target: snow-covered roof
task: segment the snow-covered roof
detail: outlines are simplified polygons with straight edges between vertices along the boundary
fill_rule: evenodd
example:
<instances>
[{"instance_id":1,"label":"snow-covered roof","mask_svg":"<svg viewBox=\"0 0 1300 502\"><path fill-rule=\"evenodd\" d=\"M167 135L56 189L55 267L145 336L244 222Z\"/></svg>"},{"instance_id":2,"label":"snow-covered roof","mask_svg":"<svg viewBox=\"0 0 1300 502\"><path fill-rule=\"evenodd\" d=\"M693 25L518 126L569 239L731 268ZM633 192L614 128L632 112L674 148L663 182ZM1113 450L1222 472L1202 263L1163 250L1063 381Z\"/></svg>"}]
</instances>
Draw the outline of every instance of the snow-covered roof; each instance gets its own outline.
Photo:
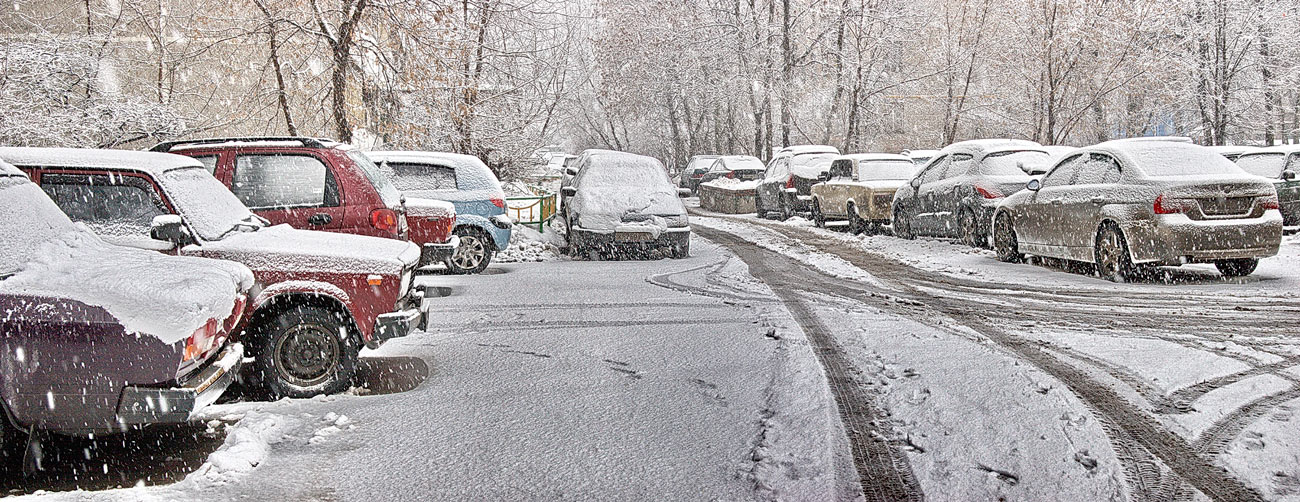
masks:
<instances>
[{"instance_id":1,"label":"snow-covered roof","mask_svg":"<svg viewBox=\"0 0 1300 502\"><path fill-rule=\"evenodd\" d=\"M0 159L0 176L24 176L24 173L19 170L12 165Z\"/></svg>"},{"instance_id":2,"label":"snow-covered roof","mask_svg":"<svg viewBox=\"0 0 1300 502\"><path fill-rule=\"evenodd\" d=\"M856 161L866 161L889 160L912 162L911 158L905 155L900 154L880 153L861 153L857 154L850 154L839 157L835 160L844 159L850 159Z\"/></svg>"},{"instance_id":3,"label":"snow-covered roof","mask_svg":"<svg viewBox=\"0 0 1300 502\"><path fill-rule=\"evenodd\" d=\"M757 157L745 155L732 155L730 156L723 156L713 163L710 169L713 172L733 171L738 169L765 170L765 165Z\"/></svg>"},{"instance_id":4,"label":"snow-covered roof","mask_svg":"<svg viewBox=\"0 0 1300 502\"><path fill-rule=\"evenodd\" d=\"M1033 141L1012 139L978 139L976 140L968 140L954 143L944 148L941 152L960 152L969 153L977 156L989 153L1013 150L1031 150L1044 151L1041 144Z\"/></svg>"},{"instance_id":5,"label":"snow-covered roof","mask_svg":"<svg viewBox=\"0 0 1300 502\"><path fill-rule=\"evenodd\" d=\"M1266 153L1281 153L1286 154L1300 152L1300 144L1289 144L1287 145L1280 145L1269 147L1259 148L1243 147L1247 149L1241 153L1245 154L1243 155Z\"/></svg>"},{"instance_id":6,"label":"snow-covered roof","mask_svg":"<svg viewBox=\"0 0 1300 502\"><path fill-rule=\"evenodd\" d=\"M900 153L910 159L921 158L931 158L938 154L940 150L926 149L917 149L913 150L906 150Z\"/></svg>"},{"instance_id":7,"label":"snow-covered roof","mask_svg":"<svg viewBox=\"0 0 1300 502\"><path fill-rule=\"evenodd\" d=\"M434 161L457 165L484 165L478 157L468 155L445 152L413 151L372 151L363 153L375 163L386 162L410 162L414 163Z\"/></svg>"},{"instance_id":8,"label":"snow-covered roof","mask_svg":"<svg viewBox=\"0 0 1300 502\"><path fill-rule=\"evenodd\" d=\"M1080 151L1092 151L1109 154L1119 159L1122 165L1135 165L1148 174L1165 177L1176 176L1193 176L1214 175L1244 176L1248 174L1231 161L1211 149L1186 141L1175 139L1151 139L1139 138L1130 140L1113 140L1082 149Z\"/></svg>"},{"instance_id":9,"label":"snow-covered roof","mask_svg":"<svg viewBox=\"0 0 1300 502\"><path fill-rule=\"evenodd\" d=\"M837 147L825 145L794 145L780 149L777 154L778 156L787 155L798 155L811 154L830 153L839 154L840 152Z\"/></svg>"},{"instance_id":10,"label":"snow-covered roof","mask_svg":"<svg viewBox=\"0 0 1300 502\"><path fill-rule=\"evenodd\" d=\"M55 167L78 167L131 170L142 171L156 177L170 170L192 167L203 167L198 160L190 157L174 154L126 150L59 148L0 147L0 158L13 165Z\"/></svg>"},{"instance_id":11,"label":"snow-covered roof","mask_svg":"<svg viewBox=\"0 0 1300 502\"><path fill-rule=\"evenodd\" d=\"M1194 144L1191 138L1180 136L1150 136L1146 137L1142 137L1124 138L1112 140L1103 143L1101 144L1114 143L1136 143L1159 142L1164 142L1183 143Z\"/></svg>"}]
</instances>

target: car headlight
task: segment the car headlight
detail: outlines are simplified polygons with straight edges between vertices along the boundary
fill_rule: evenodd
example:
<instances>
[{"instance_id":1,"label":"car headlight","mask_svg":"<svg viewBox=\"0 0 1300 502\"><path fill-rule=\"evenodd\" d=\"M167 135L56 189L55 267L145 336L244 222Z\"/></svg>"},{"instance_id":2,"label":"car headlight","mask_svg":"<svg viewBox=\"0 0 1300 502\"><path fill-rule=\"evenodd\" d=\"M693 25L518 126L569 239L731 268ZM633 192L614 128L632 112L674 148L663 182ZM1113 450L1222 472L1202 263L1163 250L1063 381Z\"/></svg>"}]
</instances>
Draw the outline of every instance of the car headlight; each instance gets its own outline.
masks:
<instances>
[{"instance_id":1,"label":"car headlight","mask_svg":"<svg viewBox=\"0 0 1300 502\"><path fill-rule=\"evenodd\" d=\"M688 216L684 214L680 215L665 216L663 217L668 227L684 227L689 226Z\"/></svg>"}]
</instances>

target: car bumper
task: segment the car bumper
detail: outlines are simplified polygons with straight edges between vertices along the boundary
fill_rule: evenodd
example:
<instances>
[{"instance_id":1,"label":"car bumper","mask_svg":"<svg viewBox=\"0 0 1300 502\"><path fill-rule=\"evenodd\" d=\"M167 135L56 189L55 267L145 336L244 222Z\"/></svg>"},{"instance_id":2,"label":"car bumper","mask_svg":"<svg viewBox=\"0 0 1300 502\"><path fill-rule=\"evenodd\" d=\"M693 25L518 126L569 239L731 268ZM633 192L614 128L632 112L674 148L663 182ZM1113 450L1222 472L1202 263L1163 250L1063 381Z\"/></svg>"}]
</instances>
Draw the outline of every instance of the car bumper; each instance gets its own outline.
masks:
<instances>
[{"instance_id":1,"label":"car bumper","mask_svg":"<svg viewBox=\"0 0 1300 502\"><path fill-rule=\"evenodd\" d=\"M397 310L377 316L373 334L366 342L366 347L372 349L378 348L381 344L388 340L406 336L416 330L422 330L426 328L427 318L421 307L425 294L423 287L415 287L406 298L399 303Z\"/></svg>"},{"instance_id":2,"label":"car bumper","mask_svg":"<svg viewBox=\"0 0 1300 502\"><path fill-rule=\"evenodd\" d=\"M1168 264L1193 263L1227 259L1262 258L1276 255L1279 250L1283 228L1281 215L1275 211L1270 211L1260 218L1241 220L1191 220L1184 214L1160 215L1155 221L1132 225L1124 230L1134 262Z\"/></svg>"},{"instance_id":3,"label":"car bumper","mask_svg":"<svg viewBox=\"0 0 1300 502\"><path fill-rule=\"evenodd\" d=\"M659 236L648 238L639 235L632 236L625 232L593 230L579 227L572 230L574 235L582 245L591 247L608 248L646 248L681 245L689 241L690 233L690 226L685 227L674 227L661 232Z\"/></svg>"},{"instance_id":4,"label":"car bumper","mask_svg":"<svg viewBox=\"0 0 1300 502\"><path fill-rule=\"evenodd\" d=\"M427 243L422 246L420 262L420 267L438 264L442 263L449 259L456 251L459 245L459 238L453 234L448 241L444 243Z\"/></svg>"},{"instance_id":5,"label":"car bumper","mask_svg":"<svg viewBox=\"0 0 1300 502\"><path fill-rule=\"evenodd\" d=\"M176 387L168 388L129 386L124 389L118 405L117 416L119 423L126 425L136 425L186 422L194 419L197 412L213 403L224 393L236 375L244 354L242 344L235 343L228 345L212 363Z\"/></svg>"}]
</instances>

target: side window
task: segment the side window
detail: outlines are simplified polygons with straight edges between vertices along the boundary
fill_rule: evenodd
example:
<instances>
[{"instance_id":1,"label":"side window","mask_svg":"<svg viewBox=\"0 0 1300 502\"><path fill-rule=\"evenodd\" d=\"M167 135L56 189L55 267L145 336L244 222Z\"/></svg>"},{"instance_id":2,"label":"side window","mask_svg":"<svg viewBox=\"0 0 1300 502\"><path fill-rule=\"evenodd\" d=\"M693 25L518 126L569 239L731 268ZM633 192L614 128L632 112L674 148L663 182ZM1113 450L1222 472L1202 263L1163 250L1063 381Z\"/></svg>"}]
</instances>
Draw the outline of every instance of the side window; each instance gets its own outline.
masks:
<instances>
[{"instance_id":1,"label":"side window","mask_svg":"<svg viewBox=\"0 0 1300 502\"><path fill-rule=\"evenodd\" d=\"M973 157L968 154L954 154L951 159L950 166L943 175L941 179L949 179L964 175L969 174L974 166Z\"/></svg>"},{"instance_id":2,"label":"side window","mask_svg":"<svg viewBox=\"0 0 1300 502\"><path fill-rule=\"evenodd\" d=\"M154 217L168 213L153 185L147 180L138 176L106 175L63 174L46 172L41 177L41 187L73 221L85 223L97 232L112 235L148 234Z\"/></svg>"},{"instance_id":3,"label":"side window","mask_svg":"<svg viewBox=\"0 0 1300 502\"><path fill-rule=\"evenodd\" d=\"M785 180L789 174L789 158L780 158L773 161L772 166L767 177L769 179L774 179Z\"/></svg>"},{"instance_id":4,"label":"side window","mask_svg":"<svg viewBox=\"0 0 1300 502\"><path fill-rule=\"evenodd\" d=\"M336 181L327 166L315 157L304 155L239 155L236 160L236 166L232 177L231 190L245 205L252 208L295 207L333 207L339 205L339 195Z\"/></svg>"},{"instance_id":5,"label":"side window","mask_svg":"<svg viewBox=\"0 0 1300 502\"><path fill-rule=\"evenodd\" d=\"M1074 181L1075 185L1092 184L1105 184L1118 182L1120 175L1120 167L1116 161L1108 155L1094 153L1089 155L1088 160L1082 161Z\"/></svg>"},{"instance_id":6,"label":"side window","mask_svg":"<svg viewBox=\"0 0 1300 502\"><path fill-rule=\"evenodd\" d=\"M833 162L829 170L829 173L832 178L852 177L853 165L854 161L847 159L841 159Z\"/></svg>"},{"instance_id":7,"label":"side window","mask_svg":"<svg viewBox=\"0 0 1300 502\"><path fill-rule=\"evenodd\" d=\"M1286 170L1294 171L1300 174L1300 153L1296 153L1290 155L1288 160L1284 168L1284 172Z\"/></svg>"},{"instance_id":8,"label":"side window","mask_svg":"<svg viewBox=\"0 0 1300 502\"><path fill-rule=\"evenodd\" d=\"M1042 185L1046 187L1055 186L1062 186L1071 184L1080 164L1084 161L1084 155L1080 154L1076 154L1057 164L1057 166L1042 179Z\"/></svg>"},{"instance_id":9,"label":"side window","mask_svg":"<svg viewBox=\"0 0 1300 502\"><path fill-rule=\"evenodd\" d=\"M418 163L385 162L386 170L391 172L393 181L399 190L458 190L458 184L455 167L442 165Z\"/></svg>"},{"instance_id":10,"label":"side window","mask_svg":"<svg viewBox=\"0 0 1300 502\"><path fill-rule=\"evenodd\" d=\"M203 156L193 157L202 164L209 174L214 174L219 157L216 155L207 155Z\"/></svg>"},{"instance_id":11,"label":"side window","mask_svg":"<svg viewBox=\"0 0 1300 502\"><path fill-rule=\"evenodd\" d=\"M943 179L942 177L949 164L949 159L946 155L931 162L930 166L920 175L920 181L924 184L929 183Z\"/></svg>"}]
</instances>

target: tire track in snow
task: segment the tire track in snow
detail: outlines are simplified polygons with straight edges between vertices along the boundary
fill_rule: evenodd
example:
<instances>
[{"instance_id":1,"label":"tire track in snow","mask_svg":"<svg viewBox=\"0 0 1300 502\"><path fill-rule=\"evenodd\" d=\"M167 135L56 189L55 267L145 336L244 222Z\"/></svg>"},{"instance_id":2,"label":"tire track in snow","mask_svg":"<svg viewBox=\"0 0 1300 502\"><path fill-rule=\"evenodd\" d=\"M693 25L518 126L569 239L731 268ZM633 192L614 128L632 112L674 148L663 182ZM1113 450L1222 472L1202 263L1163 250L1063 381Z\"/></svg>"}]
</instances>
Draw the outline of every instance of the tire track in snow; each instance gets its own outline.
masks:
<instances>
[{"instance_id":1,"label":"tire track in snow","mask_svg":"<svg viewBox=\"0 0 1300 502\"><path fill-rule=\"evenodd\" d=\"M913 268L891 260L865 260L850 253L823 248L878 278L890 278L899 288L899 292L880 292L863 283L828 275L770 251L728 232L696 227L696 233L730 248L749 264L752 272L769 261L780 262L787 273L802 276L802 280L787 280L768 284L776 291L822 287L813 291L837 294L853 293L860 300L879 305L890 311L897 311L894 302L880 300L897 294L932 307L1022 358L1063 383L1086 404L1125 434L1111 434L1112 444L1133 440L1161 461L1175 473L1212 499L1221 502L1262 500L1260 494L1202 457L1197 449L1107 386L1092 379L1084 372L1057 358L1036 342L1015 336L996 327L991 319L971 312L968 305L954 305L945 298L923 292L903 281L915 278L919 272ZM1123 455L1130 446L1121 444L1115 447L1117 454ZM928 324L933 319L921 319Z\"/></svg>"}]
</instances>

